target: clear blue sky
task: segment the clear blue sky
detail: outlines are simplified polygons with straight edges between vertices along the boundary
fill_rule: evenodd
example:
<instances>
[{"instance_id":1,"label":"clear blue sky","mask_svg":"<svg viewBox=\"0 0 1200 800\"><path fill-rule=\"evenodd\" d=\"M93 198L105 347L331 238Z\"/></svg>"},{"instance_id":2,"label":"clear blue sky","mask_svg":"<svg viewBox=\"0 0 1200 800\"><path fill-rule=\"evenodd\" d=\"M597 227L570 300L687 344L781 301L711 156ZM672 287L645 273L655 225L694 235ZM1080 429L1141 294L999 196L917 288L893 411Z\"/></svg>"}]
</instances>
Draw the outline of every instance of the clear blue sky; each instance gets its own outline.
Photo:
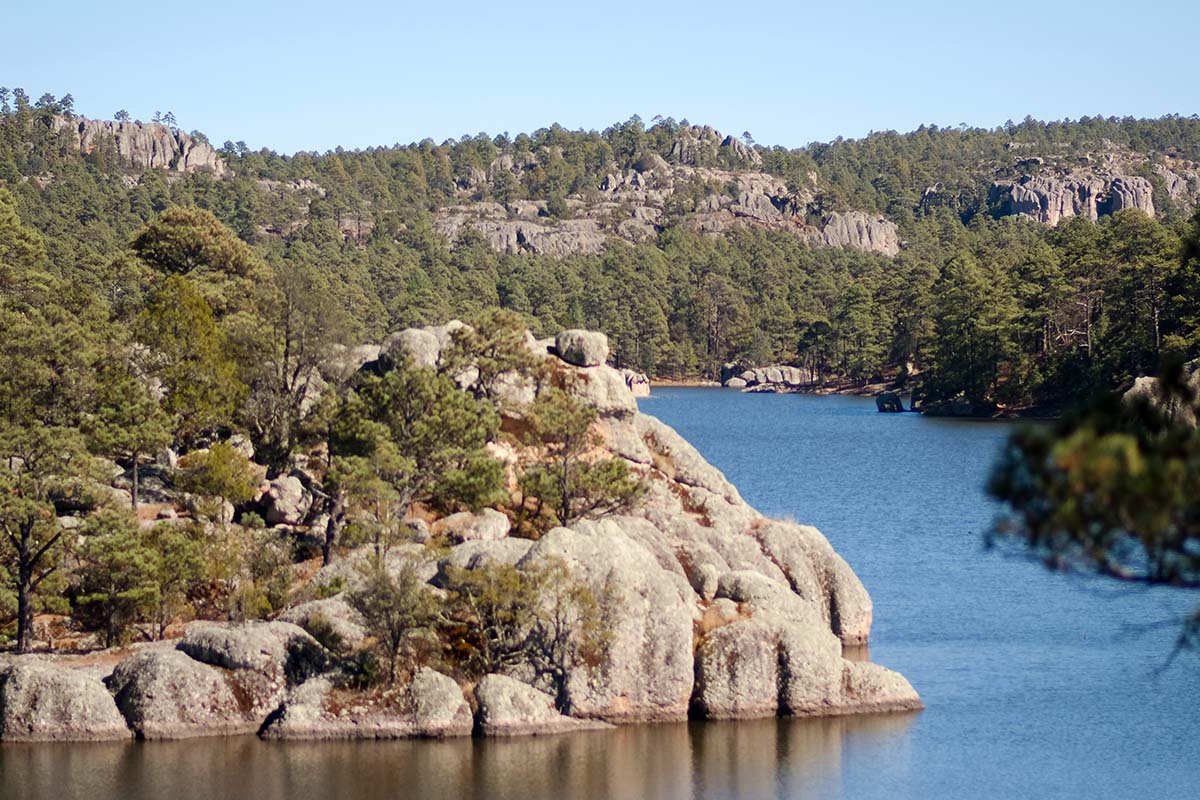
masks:
<instances>
[{"instance_id":1,"label":"clear blue sky","mask_svg":"<svg viewBox=\"0 0 1200 800\"><path fill-rule=\"evenodd\" d=\"M772 5L734 2L468 2L391 3L362 0L175 3L10 0L3 12L0 85L21 86L32 95L73 93L80 114L109 118L122 107L141 120L171 110L184 128L204 130L215 143L233 139L286 152L436 140L468 134L530 131L557 122L569 128L601 128L637 113L647 121L660 113L738 134L748 129L760 143L792 146L886 129L909 130L923 123L993 126L1029 115L1049 120L1091 114L1149 116L1200 112L1195 40L1200 21L1198 0L1123 2L797 2Z\"/></svg>"}]
</instances>

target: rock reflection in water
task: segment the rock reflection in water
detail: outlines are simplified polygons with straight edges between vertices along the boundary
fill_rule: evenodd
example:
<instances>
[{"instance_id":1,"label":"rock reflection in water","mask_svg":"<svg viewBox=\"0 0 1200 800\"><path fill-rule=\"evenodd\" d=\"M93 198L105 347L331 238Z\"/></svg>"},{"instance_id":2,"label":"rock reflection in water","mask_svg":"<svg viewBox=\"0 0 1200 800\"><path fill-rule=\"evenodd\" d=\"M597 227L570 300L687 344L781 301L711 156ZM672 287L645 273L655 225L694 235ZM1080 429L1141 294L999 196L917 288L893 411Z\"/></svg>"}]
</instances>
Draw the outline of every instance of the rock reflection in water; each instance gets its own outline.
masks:
<instances>
[{"instance_id":1,"label":"rock reflection in water","mask_svg":"<svg viewBox=\"0 0 1200 800\"><path fill-rule=\"evenodd\" d=\"M396 798L527 800L542 798L660 798L686 800L840 796L845 780L842 754L849 747L870 749L892 770L903 769L906 731L914 715L633 726L612 731L516 739L379 742L266 743L247 737L166 743L6 745L0 749L0 796L38 800L253 798L257 800L308 800Z\"/></svg>"}]
</instances>

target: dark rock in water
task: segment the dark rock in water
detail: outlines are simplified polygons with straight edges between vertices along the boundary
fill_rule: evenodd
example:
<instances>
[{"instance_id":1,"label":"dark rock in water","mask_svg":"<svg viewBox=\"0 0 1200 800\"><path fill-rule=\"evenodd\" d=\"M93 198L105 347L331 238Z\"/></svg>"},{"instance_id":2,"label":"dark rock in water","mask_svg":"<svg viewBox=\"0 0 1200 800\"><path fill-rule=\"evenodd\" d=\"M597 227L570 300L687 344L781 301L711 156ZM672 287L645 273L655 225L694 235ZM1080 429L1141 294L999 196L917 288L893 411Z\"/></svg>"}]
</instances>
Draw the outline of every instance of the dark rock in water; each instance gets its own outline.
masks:
<instances>
[{"instance_id":1,"label":"dark rock in water","mask_svg":"<svg viewBox=\"0 0 1200 800\"><path fill-rule=\"evenodd\" d=\"M722 365L720 380L722 384L726 384L731 379L738 377L743 372L748 368L736 362L728 362Z\"/></svg>"},{"instance_id":2,"label":"dark rock in water","mask_svg":"<svg viewBox=\"0 0 1200 800\"><path fill-rule=\"evenodd\" d=\"M905 411L902 400L899 395L892 393L884 393L875 398L877 410L882 413L896 413Z\"/></svg>"},{"instance_id":3,"label":"dark rock in water","mask_svg":"<svg viewBox=\"0 0 1200 800\"><path fill-rule=\"evenodd\" d=\"M933 417L992 417L997 413L998 407L992 403L972 401L964 396L960 395L949 399L923 403L920 409L921 413Z\"/></svg>"}]
</instances>

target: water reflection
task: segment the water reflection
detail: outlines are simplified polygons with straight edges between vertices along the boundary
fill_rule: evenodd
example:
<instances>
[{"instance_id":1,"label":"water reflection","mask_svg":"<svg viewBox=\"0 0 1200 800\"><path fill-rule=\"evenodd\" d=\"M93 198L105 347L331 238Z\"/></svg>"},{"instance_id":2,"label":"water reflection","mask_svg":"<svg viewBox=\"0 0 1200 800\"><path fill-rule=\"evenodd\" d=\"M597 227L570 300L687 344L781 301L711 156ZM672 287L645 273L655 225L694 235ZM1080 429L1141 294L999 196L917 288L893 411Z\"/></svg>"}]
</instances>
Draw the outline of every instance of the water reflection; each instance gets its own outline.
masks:
<instances>
[{"instance_id":1,"label":"water reflection","mask_svg":"<svg viewBox=\"0 0 1200 800\"><path fill-rule=\"evenodd\" d=\"M50 800L248 798L271 800L406 798L516 800L543 798L666 798L684 800L822 796L842 795L844 750L848 747L872 749L896 769L913 715L873 717L627 726L613 731L518 739L376 742L266 743L247 737L164 743L6 745L0 748L0 796Z\"/></svg>"}]
</instances>

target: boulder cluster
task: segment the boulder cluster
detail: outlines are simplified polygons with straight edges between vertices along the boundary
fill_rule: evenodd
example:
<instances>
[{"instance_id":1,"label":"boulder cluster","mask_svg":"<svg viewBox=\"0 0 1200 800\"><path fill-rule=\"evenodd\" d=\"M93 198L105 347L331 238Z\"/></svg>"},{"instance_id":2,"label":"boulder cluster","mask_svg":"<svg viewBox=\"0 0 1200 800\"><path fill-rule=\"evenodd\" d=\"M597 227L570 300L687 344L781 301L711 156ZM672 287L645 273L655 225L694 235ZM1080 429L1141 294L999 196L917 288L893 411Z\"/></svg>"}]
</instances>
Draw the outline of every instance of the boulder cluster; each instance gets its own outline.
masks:
<instances>
[{"instance_id":1,"label":"boulder cluster","mask_svg":"<svg viewBox=\"0 0 1200 800\"><path fill-rule=\"evenodd\" d=\"M811 386L819 382L819 377L810 370L804 368L786 365L775 365L747 368L737 364L725 364L722 369L721 382L724 387L759 392L779 392L794 391L802 387Z\"/></svg>"},{"instance_id":2,"label":"boulder cluster","mask_svg":"<svg viewBox=\"0 0 1200 800\"><path fill-rule=\"evenodd\" d=\"M533 571L555 563L602 598L602 621L608 637L604 660L573 665L555 695L520 667L469 683L423 666L379 698L367 699L339 686L330 671L331 654L303 627L318 617L351 646L368 638L364 623L344 597L363 576L354 568L368 553L359 550L323 568L311 579L318 598L287 609L276 621L244 623L190 622L179 640L137 645L110 660L65 656L19 656L0 661L0 738L7 740L166 738L252 733L275 739L389 738L554 733L638 722L888 712L922 708L918 696L904 677L874 664L845 657L843 647L867 644L872 618L871 599L858 578L821 533L813 527L765 518L742 499L736 488L673 429L639 410L625 374L605 364L609 348L603 334L566 330L552 340L527 339L531 350L576 378L567 385L598 411L597 428L608 454L624 459L646 488L634 505L623 512L552 529L536 540L515 537L500 510L437 519L422 535L439 540L442 546L397 545L388 562L415 564L420 577L436 587L448 569L486 570L500 564ZM360 355L388 359L401 349L419 363L438 364L453 325L403 331ZM281 518L302 517L303 486L279 485L272 504ZM515 378L500 413L517 415L535 390Z\"/></svg>"}]
</instances>

